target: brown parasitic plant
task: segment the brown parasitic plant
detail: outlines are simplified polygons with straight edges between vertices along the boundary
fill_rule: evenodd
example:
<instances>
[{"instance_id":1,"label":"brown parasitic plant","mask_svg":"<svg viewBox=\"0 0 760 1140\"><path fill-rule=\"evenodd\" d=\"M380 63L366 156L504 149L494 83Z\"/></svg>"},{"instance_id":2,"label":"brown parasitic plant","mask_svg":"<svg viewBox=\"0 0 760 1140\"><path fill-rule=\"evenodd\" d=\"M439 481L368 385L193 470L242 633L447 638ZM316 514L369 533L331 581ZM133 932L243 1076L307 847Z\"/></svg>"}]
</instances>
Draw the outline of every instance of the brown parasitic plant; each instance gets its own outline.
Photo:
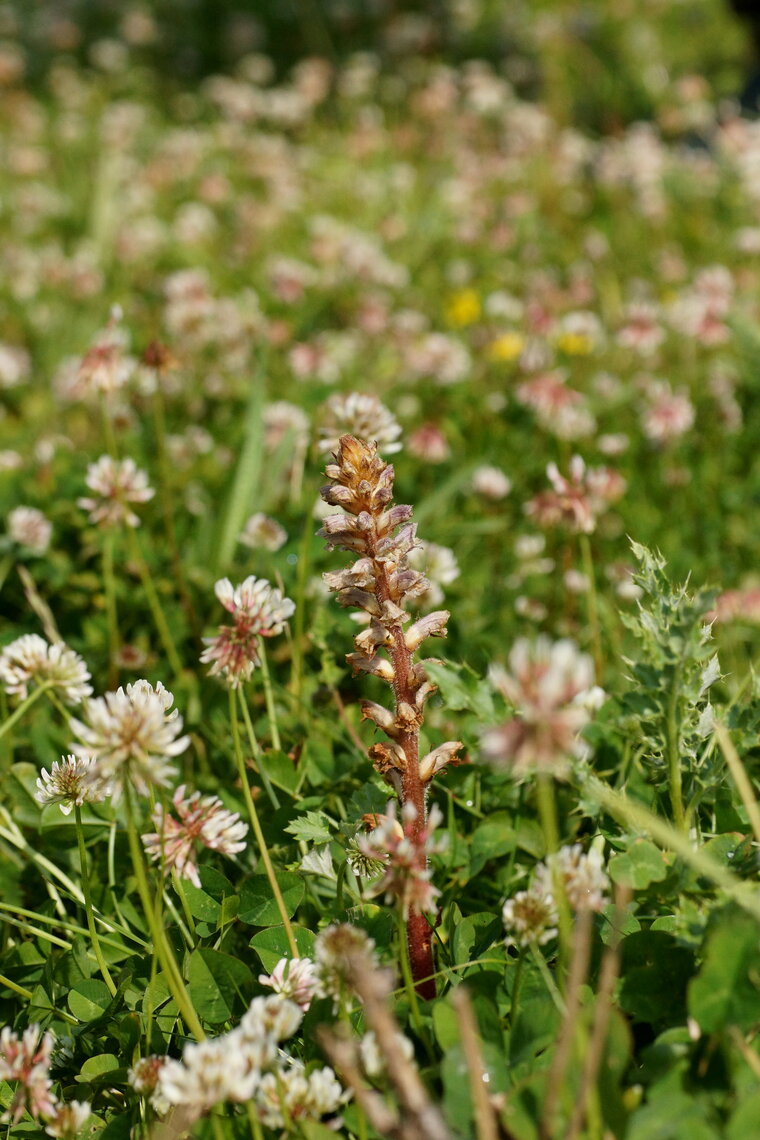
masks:
<instances>
[{"instance_id":1,"label":"brown parasitic plant","mask_svg":"<svg viewBox=\"0 0 760 1140\"><path fill-rule=\"evenodd\" d=\"M354 671L376 675L393 686L394 704L392 711L372 701L362 701L362 718L372 720L388 738L388 743L376 743L368 750L376 769L395 790L400 801L405 834L413 853L411 870L423 881L428 880L426 794L434 775L456 761L461 742L446 742L420 758L419 738L425 704L435 687L426 674L423 661L414 661L415 652L429 636L445 636L448 611L431 612L412 623L405 604L430 588L426 578L408 565L407 556L416 544L416 525L411 522L412 507L392 504L394 469L377 454L377 445L344 434L325 472L332 483L321 491L325 501L344 512L327 516L319 533L331 548L341 547L356 555L356 561L345 569L323 576L343 606L362 609L369 617L369 623L355 638L355 651L346 657ZM406 921L407 941L412 977L419 995L427 999L436 996L431 926L420 904L407 907Z\"/></svg>"}]
</instances>

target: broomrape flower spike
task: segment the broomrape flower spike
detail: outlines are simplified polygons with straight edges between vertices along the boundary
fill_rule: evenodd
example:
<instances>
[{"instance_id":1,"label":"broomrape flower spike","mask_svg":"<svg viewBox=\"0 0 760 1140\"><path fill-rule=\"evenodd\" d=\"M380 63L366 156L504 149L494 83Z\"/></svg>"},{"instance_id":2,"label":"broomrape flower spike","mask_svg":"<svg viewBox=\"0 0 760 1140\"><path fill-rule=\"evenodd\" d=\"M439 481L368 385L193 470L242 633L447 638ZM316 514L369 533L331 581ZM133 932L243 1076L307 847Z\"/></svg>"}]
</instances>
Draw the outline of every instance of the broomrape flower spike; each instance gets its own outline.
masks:
<instances>
[{"instance_id":1,"label":"broomrape flower spike","mask_svg":"<svg viewBox=\"0 0 760 1140\"><path fill-rule=\"evenodd\" d=\"M418 543L410 505L392 505L394 469L378 455L377 444L344 434L325 472L332 483L321 491L325 502L343 512L327 516L319 533L331 548L342 547L357 556L353 566L324 576L329 588L336 592L340 604L365 611L370 623L355 637L355 651L346 657L355 673L363 672L378 676L393 686L394 704L392 711L372 701L362 701L362 713L388 737L389 744L377 743L368 750L376 768L397 793L404 811L409 807L407 840L415 850L415 867L421 879L427 868L426 791L434 775L456 761L460 742L448 742L421 758L419 754L419 735L427 699L436 688L427 678L423 662L414 662L413 655L428 636L445 636L448 611L434 611L409 626L408 602L429 592L430 584L423 574L409 566L408 556ZM407 934L412 975L421 996L434 997L435 984L426 980L434 971L430 925L417 905L408 914Z\"/></svg>"}]
</instances>

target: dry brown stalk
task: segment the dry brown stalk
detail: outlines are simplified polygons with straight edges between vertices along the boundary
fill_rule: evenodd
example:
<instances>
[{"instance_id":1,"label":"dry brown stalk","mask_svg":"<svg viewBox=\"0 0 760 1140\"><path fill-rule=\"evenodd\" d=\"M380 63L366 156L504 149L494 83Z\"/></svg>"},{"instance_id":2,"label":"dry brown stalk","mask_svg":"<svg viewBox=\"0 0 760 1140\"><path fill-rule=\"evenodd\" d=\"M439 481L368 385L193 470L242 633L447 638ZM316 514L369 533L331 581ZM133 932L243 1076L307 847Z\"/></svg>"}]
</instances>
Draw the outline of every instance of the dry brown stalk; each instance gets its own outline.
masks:
<instances>
[{"instance_id":1,"label":"dry brown stalk","mask_svg":"<svg viewBox=\"0 0 760 1140\"><path fill-rule=\"evenodd\" d=\"M448 613L442 610L423 616L405 629L410 617L405 604L430 587L424 576L409 567L406 556L417 545L411 506L392 505L394 469L377 454L377 445L343 435L326 472L332 483L321 491L325 502L342 509L343 513L327 516L320 532L331 548L341 547L358 556L354 565L323 577L342 605L365 610L370 622L355 638L355 651L346 657L354 671L376 675L393 686L394 706L392 711L371 701L362 701L363 718L373 721L389 739L389 744L376 743L368 751L377 769L394 790L407 813L405 832L416 853L411 870L423 892L429 867L426 852L426 792L434 775L456 761L460 742L447 742L420 758L419 737L426 701L435 688L425 675L424 662L414 661L415 652L429 636L445 636ZM427 999L436 995L432 929L421 902L407 907L407 938L411 971L418 994Z\"/></svg>"},{"instance_id":2,"label":"dry brown stalk","mask_svg":"<svg viewBox=\"0 0 760 1140\"><path fill-rule=\"evenodd\" d=\"M472 1096L477 1140L499 1140L499 1127L495 1111L488 1094L486 1084L488 1075L484 1065L478 1037L476 1021L468 992L464 986L460 985L451 992L451 1001L456 1011L460 1030L462 1047L467 1064Z\"/></svg>"},{"instance_id":3,"label":"dry brown stalk","mask_svg":"<svg viewBox=\"0 0 760 1140\"><path fill-rule=\"evenodd\" d=\"M399 1119L398 1113L393 1110L379 1093L369 1087L362 1076L356 1042L325 1027L318 1027L317 1036L320 1044L344 1085L351 1089L357 1102L374 1130L391 1140L415 1140L408 1133Z\"/></svg>"},{"instance_id":4,"label":"dry brown stalk","mask_svg":"<svg viewBox=\"0 0 760 1140\"><path fill-rule=\"evenodd\" d=\"M397 1096L401 1111L397 1118L397 1133L385 1132L390 1136L396 1135L403 1140L452 1140L451 1134L437 1107L431 1101L419 1075L416 1065L407 1059L398 1047L399 1025L387 1005L389 990L388 974L373 967L366 954L358 949L350 949L345 953L344 966L348 982L362 1002L367 1025L374 1031L380 1053L383 1058L389 1079ZM322 1039L331 1060L337 1060L334 1035L322 1033ZM341 1056L349 1060L348 1069L342 1070L346 1081L356 1092L355 1079L351 1061L345 1050ZM353 1069L357 1068L354 1054Z\"/></svg>"},{"instance_id":5,"label":"dry brown stalk","mask_svg":"<svg viewBox=\"0 0 760 1140\"><path fill-rule=\"evenodd\" d=\"M553 1133L553 1120L576 1034L578 1014L580 1009L580 990L587 977L590 962L592 919L592 911L586 908L578 912L573 938L572 951L565 995L565 1010L554 1055L547 1079L546 1094L539 1129L540 1140L551 1140Z\"/></svg>"},{"instance_id":6,"label":"dry brown stalk","mask_svg":"<svg viewBox=\"0 0 760 1140\"><path fill-rule=\"evenodd\" d=\"M592 1029L584 1061L579 1092L564 1140L575 1140L582 1126L591 1089L600 1068L612 1004L612 998L619 971L619 947L625 910L630 894L628 888L618 887L615 898L615 909L610 940L605 950L600 968Z\"/></svg>"}]
</instances>

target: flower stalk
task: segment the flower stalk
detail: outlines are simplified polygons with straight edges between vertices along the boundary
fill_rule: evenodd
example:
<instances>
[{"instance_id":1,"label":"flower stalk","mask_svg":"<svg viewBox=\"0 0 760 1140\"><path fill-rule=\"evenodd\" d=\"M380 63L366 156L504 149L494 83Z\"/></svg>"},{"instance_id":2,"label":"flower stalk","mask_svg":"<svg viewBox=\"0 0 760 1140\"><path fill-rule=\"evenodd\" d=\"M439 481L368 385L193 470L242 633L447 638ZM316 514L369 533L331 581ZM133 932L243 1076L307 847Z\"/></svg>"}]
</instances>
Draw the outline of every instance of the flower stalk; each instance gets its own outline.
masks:
<instances>
[{"instance_id":1,"label":"flower stalk","mask_svg":"<svg viewBox=\"0 0 760 1140\"><path fill-rule=\"evenodd\" d=\"M423 881L429 877L427 862L426 801L428 787L435 774L456 761L461 742L447 742L420 758L419 739L426 701L436 687L427 679L423 661L415 661L414 654L429 636L445 636L448 611L431 612L405 628L411 617L405 607L409 599L421 596L429 589L428 580L408 564L407 555L417 544L415 524L411 523L412 507L392 504L394 469L377 454L377 445L345 434L325 471L331 483L321 491L326 503L342 509L342 513L328 516L320 532L330 548L341 547L358 556L353 566L324 576L329 587L336 592L340 605L361 609L369 616L369 623L355 638L355 652L346 656L354 672L375 675L392 685L394 703L392 711L372 701L362 701L362 718L370 720L390 739L388 744L376 743L368 750L376 769L393 788L409 821L407 837L415 852L413 869ZM406 931L410 967L417 994L427 1000L435 996L432 928L421 905L408 908Z\"/></svg>"}]
</instances>

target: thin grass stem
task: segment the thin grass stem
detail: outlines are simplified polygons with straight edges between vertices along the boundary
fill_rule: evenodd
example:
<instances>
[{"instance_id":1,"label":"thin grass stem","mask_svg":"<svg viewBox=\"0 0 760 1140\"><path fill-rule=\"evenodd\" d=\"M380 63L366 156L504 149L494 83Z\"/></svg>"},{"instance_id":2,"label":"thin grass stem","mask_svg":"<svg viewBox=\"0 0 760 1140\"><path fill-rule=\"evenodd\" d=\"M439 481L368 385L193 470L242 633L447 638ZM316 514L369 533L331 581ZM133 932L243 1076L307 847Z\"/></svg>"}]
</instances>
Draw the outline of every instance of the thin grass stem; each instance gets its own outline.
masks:
<instances>
[{"instance_id":1,"label":"thin grass stem","mask_svg":"<svg viewBox=\"0 0 760 1140\"><path fill-rule=\"evenodd\" d=\"M267 876L281 917L291 953L294 958L300 957L290 920L272 863L251 792L250 786L241 744L234 689L229 689L229 706L235 758L248 813Z\"/></svg>"},{"instance_id":2,"label":"thin grass stem","mask_svg":"<svg viewBox=\"0 0 760 1140\"><path fill-rule=\"evenodd\" d=\"M82 823L81 808L78 803L74 805L75 813L75 824L79 853L82 888L84 896L84 903L87 925L95 956L103 979L112 995L116 994L117 988L113 980L103 954L94 919L89 874L89 870Z\"/></svg>"}]
</instances>

